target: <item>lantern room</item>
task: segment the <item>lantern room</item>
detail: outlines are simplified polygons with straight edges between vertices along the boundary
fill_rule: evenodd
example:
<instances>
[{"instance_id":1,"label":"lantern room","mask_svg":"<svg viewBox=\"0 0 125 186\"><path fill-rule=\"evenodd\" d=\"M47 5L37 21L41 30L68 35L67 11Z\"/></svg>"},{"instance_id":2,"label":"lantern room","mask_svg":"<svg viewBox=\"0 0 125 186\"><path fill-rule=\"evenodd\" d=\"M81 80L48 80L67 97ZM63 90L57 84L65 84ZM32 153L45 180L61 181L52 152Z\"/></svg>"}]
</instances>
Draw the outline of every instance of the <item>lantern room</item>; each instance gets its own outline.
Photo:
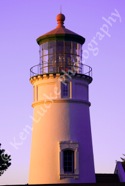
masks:
<instances>
[{"instance_id":1,"label":"lantern room","mask_svg":"<svg viewBox=\"0 0 125 186\"><path fill-rule=\"evenodd\" d=\"M74 41L70 41L58 39L59 40L51 40L47 42L40 44L40 57L41 73L55 73L60 72L63 70L67 72L69 70L75 71L78 73L82 73L82 66L81 62L82 54L82 49L81 44Z\"/></svg>"},{"instance_id":2,"label":"lantern room","mask_svg":"<svg viewBox=\"0 0 125 186\"><path fill-rule=\"evenodd\" d=\"M38 74L54 73L69 72L69 71L81 74L83 73L82 54L82 45L85 41L85 38L65 28L64 24L65 18L64 14L59 13L56 18L57 22L57 27L53 30L37 38L37 42L39 46L39 56L40 60L38 65L34 66L31 70L31 77L32 75L34 76Z\"/></svg>"}]
</instances>

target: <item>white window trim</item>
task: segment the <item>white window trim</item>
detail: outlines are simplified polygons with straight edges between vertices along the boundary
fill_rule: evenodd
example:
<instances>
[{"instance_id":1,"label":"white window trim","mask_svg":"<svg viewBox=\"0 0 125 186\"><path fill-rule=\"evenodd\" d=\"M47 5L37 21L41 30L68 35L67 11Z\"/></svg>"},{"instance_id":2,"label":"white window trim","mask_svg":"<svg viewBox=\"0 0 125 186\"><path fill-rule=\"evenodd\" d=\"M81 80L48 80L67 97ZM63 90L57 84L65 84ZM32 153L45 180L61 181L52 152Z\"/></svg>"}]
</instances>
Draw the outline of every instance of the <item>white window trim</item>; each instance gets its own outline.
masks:
<instances>
[{"instance_id":1,"label":"white window trim","mask_svg":"<svg viewBox=\"0 0 125 186\"><path fill-rule=\"evenodd\" d=\"M68 141L62 141L59 143L60 151L60 155L59 160L60 158L60 179L68 178L72 178L77 179L79 178L79 155L78 146L79 148L78 142ZM74 173L64 173L63 166L63 150L67 150L65 149L70 149L74 151Z\"/></svg>"}]
</instances>

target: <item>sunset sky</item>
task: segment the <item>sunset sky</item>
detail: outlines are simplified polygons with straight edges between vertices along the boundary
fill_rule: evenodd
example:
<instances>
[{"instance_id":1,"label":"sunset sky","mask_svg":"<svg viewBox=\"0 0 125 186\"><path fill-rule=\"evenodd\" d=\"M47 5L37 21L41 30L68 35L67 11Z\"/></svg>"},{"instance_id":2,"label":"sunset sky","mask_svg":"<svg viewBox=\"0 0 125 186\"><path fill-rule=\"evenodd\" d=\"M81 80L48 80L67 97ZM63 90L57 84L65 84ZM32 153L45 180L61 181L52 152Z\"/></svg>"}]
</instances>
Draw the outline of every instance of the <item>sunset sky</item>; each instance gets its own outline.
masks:
<instances>
[{"instance_id":1,"label":"sunset sky","mask_svg":"<svg viewBox=\"0 0 125 186\"><path fill-rule=\"evenodd\" d=\"M33 109L31 106L32 102L33 94L32 86L29 81L30 75L30 68L39 63L39 48L36 42L36 38L45 33L55 28L57 24L56 21L56 16L60 11L60 6L66 18L65 23L65 27L81 35L87 39L83 47L83 62L93 68L93 81L90 85L89 95L91 104L90 111L94 156L96 173L113 173L115 168L116 160L119 160L125 153L125 7L125 0L50 0L0 0L0 73L1 77L0 106L0 142L7 153L11 154L12 158L12 165L0 178L0 184L26 184L28 181L29 163L31 140L31 132ZM29 127L29 131L25 132L25 127ZM21 138L22 134L24 136L23 141Z\"/></svg>"}]
</instances>

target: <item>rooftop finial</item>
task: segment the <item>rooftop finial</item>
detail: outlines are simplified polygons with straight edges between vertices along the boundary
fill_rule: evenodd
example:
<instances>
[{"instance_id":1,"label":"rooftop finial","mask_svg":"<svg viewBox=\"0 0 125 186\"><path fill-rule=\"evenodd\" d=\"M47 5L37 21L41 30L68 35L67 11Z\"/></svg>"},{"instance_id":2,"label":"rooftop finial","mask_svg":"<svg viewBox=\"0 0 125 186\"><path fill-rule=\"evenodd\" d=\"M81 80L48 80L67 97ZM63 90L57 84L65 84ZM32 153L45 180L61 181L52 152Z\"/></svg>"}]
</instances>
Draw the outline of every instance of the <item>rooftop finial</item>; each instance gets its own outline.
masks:
<instances>
[{"instance_id":1,"label":"rooftop finial","mask_svg":"<svg viewBox=\"0 0 125 186\"><path fill-rule=\"evenodd\" d=\"M63 26L65 19L65 18L64 14L61 13L56 16L57 24L58 24L57 27L59 28L60 27L64 27L64 24Z\"/></svg>"},{"instance_id":2,"label":"rooftop finial","mask_svg":"<svg viewBox=\"0 0 125 186\"><path fill-rule=\"evenodd\" d=\"M62 5L60 5L60 15L62 12Z\"/></svg>"}]
</instances>

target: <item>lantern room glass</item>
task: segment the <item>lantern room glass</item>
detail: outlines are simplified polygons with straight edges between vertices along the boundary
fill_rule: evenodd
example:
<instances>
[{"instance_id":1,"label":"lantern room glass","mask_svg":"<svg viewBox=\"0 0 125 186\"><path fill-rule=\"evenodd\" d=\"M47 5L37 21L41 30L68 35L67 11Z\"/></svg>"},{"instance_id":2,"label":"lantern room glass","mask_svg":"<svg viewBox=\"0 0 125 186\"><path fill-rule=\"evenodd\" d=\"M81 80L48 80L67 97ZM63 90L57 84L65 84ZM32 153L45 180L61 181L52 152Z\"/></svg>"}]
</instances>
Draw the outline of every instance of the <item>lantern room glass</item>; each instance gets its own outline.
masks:
<instances>
[{"instance_id":1,"label":"lantern room glass","mask_svg":"<svg viewBox=\"0 0 125 186\"><path fill-rule=\"evenodd\" d=\"M66 72L70 71L80 73L82 73L82 45L76 42L71 41L59 40L54 40L56 41L51 41L44 43L40 45L40 57L41 73L58 73L66 71Z\"/></svg>"}]
</instances>

